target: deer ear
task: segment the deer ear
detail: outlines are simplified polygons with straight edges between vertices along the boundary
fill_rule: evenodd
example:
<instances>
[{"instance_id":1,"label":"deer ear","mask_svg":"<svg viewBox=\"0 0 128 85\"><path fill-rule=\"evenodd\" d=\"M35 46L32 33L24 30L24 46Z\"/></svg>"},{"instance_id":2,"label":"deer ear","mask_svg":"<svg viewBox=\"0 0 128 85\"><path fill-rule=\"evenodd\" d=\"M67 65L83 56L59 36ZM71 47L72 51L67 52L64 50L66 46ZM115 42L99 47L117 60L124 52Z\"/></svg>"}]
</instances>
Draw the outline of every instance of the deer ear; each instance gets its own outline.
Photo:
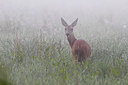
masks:
<instances>
[{"instance_id":1,"label":"deer ear","mask_svg":"<svg viewBox=\"0 0 128 85\"><path fill-rule=\"evenodd\" d=\"M72 27L76 26L78 19L78 17L71 25Z\"/></svg>"},{"instance_id":2,"label":"deer ear","mask_svg":"<svg viewBox=\"0 0 128 85\"><path fill-rule=\"evenodd\" d=\"M67 25L68 27L68 25L64 19L62 17L61 19L62 25L66 27Z\"/></svg>"}]
</instances>

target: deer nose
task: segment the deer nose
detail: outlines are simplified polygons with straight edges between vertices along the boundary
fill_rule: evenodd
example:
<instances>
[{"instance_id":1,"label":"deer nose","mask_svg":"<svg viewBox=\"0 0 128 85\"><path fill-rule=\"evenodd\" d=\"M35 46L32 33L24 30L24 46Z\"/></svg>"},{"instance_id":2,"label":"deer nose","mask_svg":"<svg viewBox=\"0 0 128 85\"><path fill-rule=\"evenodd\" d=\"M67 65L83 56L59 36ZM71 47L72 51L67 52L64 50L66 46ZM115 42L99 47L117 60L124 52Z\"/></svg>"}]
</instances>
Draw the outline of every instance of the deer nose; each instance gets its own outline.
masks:
<instances>
[{"instance_id":1,"label":"deer nose","mask_svg":"<svg viewBox=\"0 0 128 85\"><path fill-rule=\"evenodd\" d=\"M69 36L69 33L66 33L67 36Z\"/></svg>"}]
</instances>

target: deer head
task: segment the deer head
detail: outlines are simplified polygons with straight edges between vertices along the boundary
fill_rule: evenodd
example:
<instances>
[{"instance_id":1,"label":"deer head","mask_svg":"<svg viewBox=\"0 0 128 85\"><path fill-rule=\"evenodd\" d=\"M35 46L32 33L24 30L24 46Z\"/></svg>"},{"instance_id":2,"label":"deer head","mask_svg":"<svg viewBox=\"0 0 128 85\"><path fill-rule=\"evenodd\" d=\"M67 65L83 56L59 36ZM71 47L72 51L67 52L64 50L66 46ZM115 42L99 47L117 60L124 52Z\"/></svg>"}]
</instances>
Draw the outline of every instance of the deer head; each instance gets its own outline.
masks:
<instances>
[{"instance_id":1,"label":"deer head","mask_svg":"<svg viewBox=\"0 0 128 85\"><path fill-rule=\"evenodd\" d=\"M61 18L62 25L65 27L65 33L68 38L73 32L73 27L76 26L78 19L78 18L70 25L69 26L63 18Z\"/></svg>"}]
</instances>

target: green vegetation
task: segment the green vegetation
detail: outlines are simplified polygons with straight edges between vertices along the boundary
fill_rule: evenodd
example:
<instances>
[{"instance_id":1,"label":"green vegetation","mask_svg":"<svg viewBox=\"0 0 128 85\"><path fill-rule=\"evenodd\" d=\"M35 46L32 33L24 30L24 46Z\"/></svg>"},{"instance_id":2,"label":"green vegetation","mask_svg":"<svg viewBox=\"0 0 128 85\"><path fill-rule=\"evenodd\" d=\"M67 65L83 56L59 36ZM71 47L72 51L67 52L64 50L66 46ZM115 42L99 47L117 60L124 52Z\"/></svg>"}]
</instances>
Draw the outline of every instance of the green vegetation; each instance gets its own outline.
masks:
<instances>
[{"instance_id":1,"label":"green vegetation","mask_svg":"<svg viewBox=\"0 0 128 85\"><path fill-rule=\"evenodd\" d=\"M21 31L13 31L16 33L12 33L9 30L8 34L4 33L0 35L5 37L1 37L0 44L0 62L5 64L2 65L7 68L7 79L10 83L10 81L15 85L75 85L76 81L76 73L77 75L79 85L128 85L128 52L128 35L126 31L127 30L124 30L120 31L119 29L115 31L115 29L107 26L104 24L99 22L95 22L95 24L90 23L87 23L87 29L82 30L84 26L80 28L79 24L75 29L79 32L81 32L81 34L74 33L75 35L84 39L91 45L92 49L92 54L90 58L85 62L84 61L83 66L79 65L74 65L72 61L71 50L65 37L64 33L64 28L62 28L62 27L58 25L58 27L60 27L61 31L59 30L60 35L58 36L58 32L50 38L40 31L38 34L38 32L33 35L27 36L26 35L26 34L19 35ZM95 27L100 29L99 33L98 34L97 28L95 32L93 32ZM93 30L89 30L92 26ZM0 78L3 73L1 71ZM12 35L7 37L7 35L11 35L10 34ZM45 28L42 28L42 32L43 30ZM20 30L22 27L21 25ZM18 30L20 29L15 29ZM1 81L0 84L1 85Z\"/></svg>"}]
</instances>

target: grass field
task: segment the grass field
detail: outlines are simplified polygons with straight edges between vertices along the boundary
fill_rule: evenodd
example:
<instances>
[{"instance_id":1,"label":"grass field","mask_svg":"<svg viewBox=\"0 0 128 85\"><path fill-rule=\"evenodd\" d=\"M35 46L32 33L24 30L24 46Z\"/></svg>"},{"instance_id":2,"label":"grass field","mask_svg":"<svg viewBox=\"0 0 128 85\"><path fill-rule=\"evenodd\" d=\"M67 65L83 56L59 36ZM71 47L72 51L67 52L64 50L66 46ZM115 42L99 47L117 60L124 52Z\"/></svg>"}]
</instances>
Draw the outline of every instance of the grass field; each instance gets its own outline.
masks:
<instances>
[{"instance_id":1,"label":"grass field","mask_svg":"<svg viewBox=\"0 0 128 85\"><path fill-rule=\"evenodd\" d=\"M76 11L70 12L68 9L65 13L62 11L56 11L56 10L48 12L44 11L41 14L39 10L31 12L26 9L23 14L20 12L19 14L14 11L14 13L9 11L6 13L0 14L0 69L0 85L3 85L3 80L6 82L4 85L10 85L11 82L14 85L75 85L77 82L80 85L128 85L128 23L128 19L126 16L122 16L121 13L117 14L105 13L94 14L90 11L89 13ZM64 32L64 28L61 23L59 19L63 16L65 20L69 23L73 22L77 17L79 18L77 26L74 29L74 34L77 39L83 39L88 42L92 49L92 53L89 59L83 63L83 66L79 65L74 65L72 58L71 49L69 45Z\"/></svg>"}]
</instances>

